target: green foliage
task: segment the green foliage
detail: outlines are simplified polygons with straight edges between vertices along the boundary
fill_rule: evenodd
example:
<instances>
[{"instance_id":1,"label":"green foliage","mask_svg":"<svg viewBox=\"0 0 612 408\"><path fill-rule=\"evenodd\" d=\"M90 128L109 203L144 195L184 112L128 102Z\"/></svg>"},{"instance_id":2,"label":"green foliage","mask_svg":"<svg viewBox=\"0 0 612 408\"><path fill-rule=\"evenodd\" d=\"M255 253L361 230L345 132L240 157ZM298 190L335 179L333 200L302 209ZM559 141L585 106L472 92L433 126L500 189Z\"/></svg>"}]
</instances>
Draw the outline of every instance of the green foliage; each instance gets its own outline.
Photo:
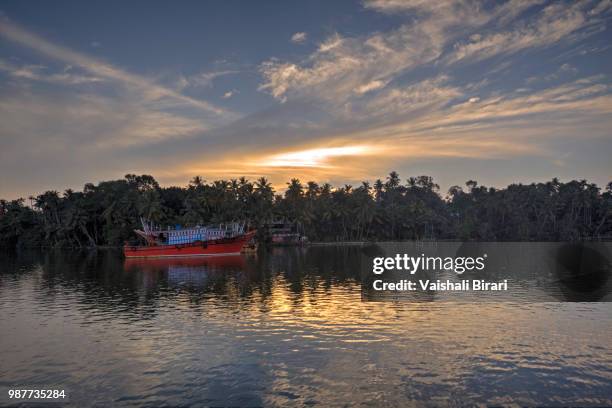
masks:
<instances>
[{"instance_id":1,"label":"green foliage","mask_svg":"<svg viewBox=\"0 0 612 408\"><path fill-rule=\"evenodd\" d=\"M602 194L600 188L583 180L563 183L556 179L546 183L514 184L504 189L487 188L472 180L468 181L465 189L457 186L451 188L445 198L440 197L438 185L429 176L411 177L403 184L397 172L391 172L385 181L364 182L358 187L347 185L335 189L330 184L302 183L297 179L291 179L283 195L277 195L266 177L251 182L245 178L208 182L197 176L185 187L160 187L152 176L127 174L124 179L85 185L82 192L67 190L61 195L55 191L48 191L36 197L30 197L30 207L22 199L10 201L0 200L0 246L9 248L31 246L76 247L115 246L134 239L133 229L140 227L138 218L145 217L161 225L183 224L188 225L247 220L252 227L257 228L274 219L282 218L293 222L313 241L440 239L511 241L566 241L586 239L610 239L612 235L612 182Z\"/></svg>"}]
</instances>

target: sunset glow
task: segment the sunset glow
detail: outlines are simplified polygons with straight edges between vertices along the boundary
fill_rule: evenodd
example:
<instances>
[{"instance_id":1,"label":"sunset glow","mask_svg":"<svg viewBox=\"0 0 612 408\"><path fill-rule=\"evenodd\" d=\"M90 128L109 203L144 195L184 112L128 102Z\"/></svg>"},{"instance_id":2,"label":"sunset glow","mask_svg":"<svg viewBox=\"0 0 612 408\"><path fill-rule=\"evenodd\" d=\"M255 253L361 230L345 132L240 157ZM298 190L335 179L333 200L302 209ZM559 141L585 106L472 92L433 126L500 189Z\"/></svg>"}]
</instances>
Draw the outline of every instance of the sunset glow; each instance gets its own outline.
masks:
<instances>
[{"instance_id":1,"label":"sunset glow","mask_svg":"<svg viewBox=\"0 0 612 408\"><path fill-rule=\"evenodd\" d=\"M281 153L262 158L257 164L260 166L275 167L299 167L322 168L328 168L333 167L331 160L342 157L361 156L374 153L374 148L366 146L349 146L345 147L337 147L317 148Z\"/></svg>"}]
</instances>

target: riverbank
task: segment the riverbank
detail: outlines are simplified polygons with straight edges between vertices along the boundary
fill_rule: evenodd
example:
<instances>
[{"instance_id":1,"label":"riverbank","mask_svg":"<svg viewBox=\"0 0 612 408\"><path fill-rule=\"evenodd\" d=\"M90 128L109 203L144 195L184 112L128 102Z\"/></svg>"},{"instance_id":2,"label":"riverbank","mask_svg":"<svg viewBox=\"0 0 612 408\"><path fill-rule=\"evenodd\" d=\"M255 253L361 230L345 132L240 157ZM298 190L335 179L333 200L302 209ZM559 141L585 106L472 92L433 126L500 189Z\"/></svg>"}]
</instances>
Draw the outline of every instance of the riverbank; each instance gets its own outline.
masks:
<instances>
[{"instance_id":1,"label":"riverbank","mask_svg":"<svg viewBox=\"0 0 612 408\"><path fill-rule=\"evenodd\" d=\"M518 240L508 241L484 241L470 240L448 239L409 240L401 241L398 240L392 241L316 241L293 245L286 245L266 244L260 243L260 247L315 247L338 246L364 246L374 244L382 244L392 242L410 242L429 243L452 242L521 242L525 243L542 242L573 242L577 243L584 242L612 242L612 236L598 237L582 238L581 240L569 241L522 241ZM100 245L96 246L71 247L65 246L25 246L14 248L4 247L0 247L0 251L29 250L121 250L124 246L113 246Z\"/></svg>"}]
</instances>

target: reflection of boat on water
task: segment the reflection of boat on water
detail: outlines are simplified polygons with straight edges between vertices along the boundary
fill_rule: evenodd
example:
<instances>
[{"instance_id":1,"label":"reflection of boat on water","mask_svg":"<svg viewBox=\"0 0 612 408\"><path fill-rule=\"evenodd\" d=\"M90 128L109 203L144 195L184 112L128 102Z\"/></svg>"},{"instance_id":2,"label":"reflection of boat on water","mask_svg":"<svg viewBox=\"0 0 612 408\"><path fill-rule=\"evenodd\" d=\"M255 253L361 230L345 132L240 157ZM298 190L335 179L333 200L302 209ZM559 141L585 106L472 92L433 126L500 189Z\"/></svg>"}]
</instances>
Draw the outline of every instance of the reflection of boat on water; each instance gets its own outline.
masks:
<instances>
[{"instance_id":1,"label":"reflection of boat on water","mask_svg":"<svg viewBox=\"0 0 612 408\"><path fill-rule=\"evenodd\" d=\"M153 282L161 279L171 286L186 286L203 288L214 282L243 276L246 270L247 262L245 257L232 255L227 256L170 258L125 258L124 263L124 270L133 273L145 282Z\"/></svg>"},{"instance_id":2,"label":"reflection of boat on water","mask_svg":"<svg viewBox=\"0 0 612 408\"><path fill-rule=\"evenodd\" d=\"M155 270L189 269L223 270L226 269L243 269L245 266L245 260L242 256L226 255L221 255L212 257L176 258L154 258L150 259L142 258L125 258L124 265L124 269Z\"/></svg>"},{"instance_id":3,"label":"reflection of boat on water","mask_svg":"<svg viewBox=\"0 0 612 408\"><path fill-rule=\"evenodd\" d=\"M184 229L178 226L174 229L163 229L156 228L148 221L142 220L143 230L134 230L138 235L145 240L146 245L139 246L125 244L123 251L126 258L154 258L177 257L215 256L236 255L240 253L244 245L255 236L255 231L246 232L243 224L236 223L221 225L217 227L207 227L197 226L192 228Z\"/></svg>"}]
</instances>

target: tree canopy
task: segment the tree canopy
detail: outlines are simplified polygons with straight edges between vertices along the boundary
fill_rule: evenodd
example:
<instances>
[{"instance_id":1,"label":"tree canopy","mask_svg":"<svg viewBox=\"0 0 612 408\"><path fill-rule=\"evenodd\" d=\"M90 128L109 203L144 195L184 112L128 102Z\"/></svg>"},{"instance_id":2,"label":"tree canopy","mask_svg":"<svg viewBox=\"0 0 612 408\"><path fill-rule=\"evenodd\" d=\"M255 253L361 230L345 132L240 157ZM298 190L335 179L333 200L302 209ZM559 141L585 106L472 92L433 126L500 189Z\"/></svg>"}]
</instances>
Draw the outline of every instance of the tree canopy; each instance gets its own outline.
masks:
<instances>
[{"instance_id":1,"label":"tree canopy","mask_svg":"<svg viewBox=\"0 0 612 408\"><path fill-rule=\"evenodd\" d=\"M446 239L501 241L568 241L612 238L612 181L603 191L596 185L583 180L563 183L556 179L545 183L513 184L503 189L481 186L471 179L463 186L452 186L444 197L439 192L439 187L430 176L409 177L404 183L396 172L391 172L385 180L377 180L372 184L364 181L357 187L347 185L336 187L311 181L304 184L298 179L290 180L283 194L277 194L268 180L262 177L253 182L244 178L207 182L200 177L194 177L186 187L161 187L152 176L127 174L124 179L85 185L82 191L67 190L61 194L56 191L49 191L29 199L29 206L24 199L0 200L0 246L9 248L38 246L71 247L115 246L134 238L133 229L139 228L139 217L145 217L160 225L190 225L237 221L248 221L252 227L258 228L275 219L283 219L295 224L313 241Z\"/></svg>"}]
</instances>

